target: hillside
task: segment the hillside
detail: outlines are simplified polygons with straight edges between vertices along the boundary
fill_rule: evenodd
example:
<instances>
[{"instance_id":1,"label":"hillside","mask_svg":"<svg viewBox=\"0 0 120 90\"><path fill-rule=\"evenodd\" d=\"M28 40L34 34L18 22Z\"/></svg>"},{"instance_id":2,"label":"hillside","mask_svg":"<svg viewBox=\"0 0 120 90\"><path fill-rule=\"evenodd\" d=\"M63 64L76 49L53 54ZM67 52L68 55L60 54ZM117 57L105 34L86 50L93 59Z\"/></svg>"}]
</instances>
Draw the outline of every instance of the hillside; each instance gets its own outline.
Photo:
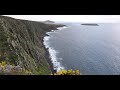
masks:
<instances>
[{"instance_id":1,"label":"hillside","mask_svg":"<svg viewBox=\"0 0 120 90\"><path fill-rule=\"evenodd\" d=\"M30 70L33 74L40 75L46 75L51 73L52 71L52 65L49 59L49 55L45 48L43 44L43 37L44 37L46 32L54 29L54 31L57 27L61 27L64 25L43 24L45 23L31 21L15 19L10 17L0 16L0 62L5 61L9 64L9 63L13 63L14 65L18 65L25 68L25 69Z\"/></svg>"},{"instance_id":2,"label":"hillside","mask_svg":"<svg viewBox=\"0 0 120 90\"><path fill-rule=\"evenodd\" d=\"M54 24L56 22L53 21L47 20L43 22L46 24Z\"/></svg>"}]
</instances>

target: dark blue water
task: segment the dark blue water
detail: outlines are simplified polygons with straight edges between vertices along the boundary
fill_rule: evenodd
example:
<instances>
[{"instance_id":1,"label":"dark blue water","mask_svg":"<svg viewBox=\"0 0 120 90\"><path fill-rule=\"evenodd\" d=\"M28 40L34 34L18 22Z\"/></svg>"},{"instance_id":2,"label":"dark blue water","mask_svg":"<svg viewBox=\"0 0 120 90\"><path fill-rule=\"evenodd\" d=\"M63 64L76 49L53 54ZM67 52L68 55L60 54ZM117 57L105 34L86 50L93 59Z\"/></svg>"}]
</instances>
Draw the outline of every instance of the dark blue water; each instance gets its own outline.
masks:
<instances>
[{"instance_id":1,"label":"dark blue water","mask_svg":"<svg viewBox=\"0 0 120 90\"><path fill-rule=\"evenodd\" d=\"M63 29L58 31L56 31L50 34L51 38L50 37L49 42L50 46L54 48L58 53L56 54L57 58L61 58L57 60L61 63L61 65L65 67L65 69L79 69L82 74L85 75L111 75L120 74L120 24L99 24L99 26L90 26L82 25L79 23L75 23L71 24L67 24L68 28Z\"/></svg>"}]
</instances>

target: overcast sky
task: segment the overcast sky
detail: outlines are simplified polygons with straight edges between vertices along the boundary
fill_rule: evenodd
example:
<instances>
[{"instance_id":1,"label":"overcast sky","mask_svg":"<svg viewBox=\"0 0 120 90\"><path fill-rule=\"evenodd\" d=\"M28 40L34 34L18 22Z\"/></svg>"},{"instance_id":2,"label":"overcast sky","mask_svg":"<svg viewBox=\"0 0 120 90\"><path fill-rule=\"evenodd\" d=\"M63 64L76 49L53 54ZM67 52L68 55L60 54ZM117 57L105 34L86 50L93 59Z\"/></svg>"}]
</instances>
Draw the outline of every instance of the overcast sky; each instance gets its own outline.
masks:
<instances>
[{"instance_id":1,"label":"overcast sky","mask_svg":"<svg viewBox=\"0 0 120 90\"><path fill-rule=\"evenodd\" d=\"M120 15L5 15L3 16L8 16L20 19L30 20L35 21L43 21L48 20L57 21L72 22L87 22L85 23L90 22L95 22L99 23L97 22L104 23L120 23Z\"/></svg>"}]
</instances>

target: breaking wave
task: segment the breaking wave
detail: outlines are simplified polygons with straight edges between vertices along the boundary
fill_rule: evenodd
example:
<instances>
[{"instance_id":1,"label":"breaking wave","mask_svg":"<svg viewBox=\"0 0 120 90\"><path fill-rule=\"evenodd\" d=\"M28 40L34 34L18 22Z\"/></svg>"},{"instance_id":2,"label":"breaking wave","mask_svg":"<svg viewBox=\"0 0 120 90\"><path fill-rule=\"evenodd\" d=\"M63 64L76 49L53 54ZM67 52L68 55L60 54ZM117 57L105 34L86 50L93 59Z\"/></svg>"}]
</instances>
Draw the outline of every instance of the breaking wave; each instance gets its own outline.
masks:
<instances>
[{"instance_id":1,"label":"breaking wave","mask_svg":"<svg viewBox=\"0 0 120 90\"><path fill-rule=\"evenodd\" d=\"M47 32L46 34L50 36L45 36L43 40L44 42L42 43L46 46L44 47L47 48L49 52L50 56L49 59L50 57L52 64L53 62L53 66L54 70L60 71L58 70L63 69L65 69L58 60L62 60L62 58L57 58L57 54L58 52L52 47L51 47L49 43L50 43L49 40L51 38L50 33L55 32L55 30L51 30L51 32ZM61 30L67 28L66 26L64 27L56 28L59 30Z\"/></svg>"}]
</instances>

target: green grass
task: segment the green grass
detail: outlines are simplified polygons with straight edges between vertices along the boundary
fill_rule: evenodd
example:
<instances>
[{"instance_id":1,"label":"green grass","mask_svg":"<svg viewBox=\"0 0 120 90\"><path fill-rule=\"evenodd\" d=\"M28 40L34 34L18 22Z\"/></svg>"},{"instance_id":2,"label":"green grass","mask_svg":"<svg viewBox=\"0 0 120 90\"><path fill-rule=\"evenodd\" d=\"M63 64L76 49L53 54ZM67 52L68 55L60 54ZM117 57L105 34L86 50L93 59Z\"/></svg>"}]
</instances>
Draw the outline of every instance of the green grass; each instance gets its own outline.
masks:
<instances>
[{"instance_id":1,"label":"green grass","mask_svg":"<svg viewBox=\"0 0 120 90\"><path fill-rule=\"evenodd\" d=\"M43 66L39 66L37 70L36 76L37 75L47 75L51 74L51 70L49 69L47 68L49 67Z\"/></svg>"}]
</instances>

